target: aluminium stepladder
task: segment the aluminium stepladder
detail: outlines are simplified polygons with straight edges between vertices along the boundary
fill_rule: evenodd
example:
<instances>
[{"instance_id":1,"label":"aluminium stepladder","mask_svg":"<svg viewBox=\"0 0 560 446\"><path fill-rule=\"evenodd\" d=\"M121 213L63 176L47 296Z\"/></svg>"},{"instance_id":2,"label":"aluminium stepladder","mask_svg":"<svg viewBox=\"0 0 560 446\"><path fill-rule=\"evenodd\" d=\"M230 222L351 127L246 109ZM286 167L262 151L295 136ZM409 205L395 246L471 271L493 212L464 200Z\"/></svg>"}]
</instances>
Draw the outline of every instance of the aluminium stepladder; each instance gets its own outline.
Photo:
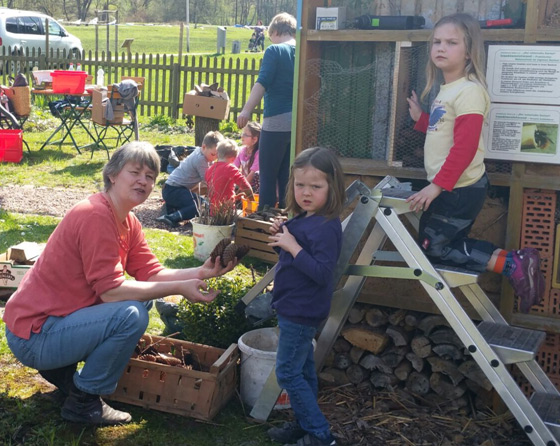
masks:
<instances>
[{"instance_id":1,"label":"aluminium stepladder","mask_svg":"<svg viewBox=\"0 0 560 446\"><path fill-rule=\"evenodd\" d=\"M560 444L560 393L535 360L535 356L545 336L544 332L510 326L477 283L478 273L447 267L436 267L427 259L401 219L401 214L417 229L419 220L418 215L411 212L405 200L412 192L402 189L397 179L387 177L371 190L361 182L354 182L347 190L347 203L359 198L354 211L343 223L343 246L334 276L335 285L344 276L348 276L343 285L334 292L330 314L318 337L315 355L317 369L321 368L362 288L366 277L376 277L418 280L484 373L534 445L551 446ZM255 419L266 421L281 391L273 369L250 414ZM483 321L476 326L452 293L453 288L459 288ZM528 400L506 366L516 365L535 391ZM272 268L242 300L248 305L275 277ZM387 238L395 245L396 251L381 251ZM374 263L380 260L405 266L378 266ZM363 246L359 242L373 224L372 228ZM354 264L348 264L355 253L359 255Z\"/></svg>"}]
</instances>

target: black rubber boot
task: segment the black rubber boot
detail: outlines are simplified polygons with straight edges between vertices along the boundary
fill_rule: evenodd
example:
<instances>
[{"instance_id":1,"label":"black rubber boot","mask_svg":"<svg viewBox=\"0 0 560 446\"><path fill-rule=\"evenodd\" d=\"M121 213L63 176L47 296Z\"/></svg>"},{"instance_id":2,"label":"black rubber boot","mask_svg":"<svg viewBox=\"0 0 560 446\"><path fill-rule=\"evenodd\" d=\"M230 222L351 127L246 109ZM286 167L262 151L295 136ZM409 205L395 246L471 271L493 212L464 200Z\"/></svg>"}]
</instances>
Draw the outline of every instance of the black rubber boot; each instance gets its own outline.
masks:
<instances>
[{"instance_id":1,"label":"black rubber boot","mask_svg":"<svg viewBox=\"0 0 560 446\"><path fill-rule=\"evenodd\" d=\"M96 425L115 425L124 424L130 422L132 418L129 413L113 409L102 400L99 395L89 394L78 389L72 384L69 395L65 401L61 411L61 415L64 419L72 422Z\"/></svg>"},{"instance_id":2,"label":"black rubber boot","mask_svg":"<svg viewBox=\"0 0 560 446\"><path fill-rule=\"evenodd\" d=\"M68 396L71 387L73 383L73 376L76 371L77 367L77 363L75 363L67 366L55 369L45 370L38 370L38 373L46 380L50 383L57 387L65 396Z\"/></svg>"},{"instance_id":3,"label":"black rubber boot","mask_svg":"<svg viewBox=\"0 0 560 446\"><path fill-rule=\"evenodd\" d=\"M181 214L180 211L175 211L173 213L161 216L156 218L156 220L164 223L172 227L177 227L180 221L184 220L183 219Z\"/></svg>"}]
</instances>

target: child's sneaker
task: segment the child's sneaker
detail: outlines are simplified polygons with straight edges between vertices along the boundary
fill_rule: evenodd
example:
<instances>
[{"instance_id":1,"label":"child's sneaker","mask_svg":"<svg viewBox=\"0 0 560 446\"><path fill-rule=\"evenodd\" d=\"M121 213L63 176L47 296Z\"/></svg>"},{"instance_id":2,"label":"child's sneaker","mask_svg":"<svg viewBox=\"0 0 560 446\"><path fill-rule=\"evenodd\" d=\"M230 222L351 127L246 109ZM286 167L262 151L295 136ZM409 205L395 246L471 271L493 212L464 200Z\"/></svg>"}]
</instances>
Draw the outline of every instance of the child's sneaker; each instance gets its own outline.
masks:
<instances>
[{"instance_id":1,"label":"child's sneaker","mask_svg":"<svg viewBox=\"0 0 560 446\"><path fill-rule=\"evenodd\" d=\"M270 428L267 432L268 436L273 440L283 444L288 443L295 442L301 438L306 434L306 431L302 429L297 421L293 421L289 422L285 422L281 427L274 427Z\"/></svg>"},{"instance_id":2,"label":"child's sneaker","mask_svg":"<svg viewBox=\"0 0 560 446\"><path fill-rule=\"evenodd\" d=\"M520 250L512 252L512 273L508 278L513 288L515 293L520 299L519 308L521 312L527 313L532 306L540 303L544 294L545 282L544 277L540 269L540 259L538 250L531 248L525 248Z\"/></svg>"},{"instance_id":3,"label":"child's sneaker","mask_svg":"<svg viewBox=\"0 0 560 446\"><path fill-rule=\"evenodd\" d=\"M332 436L330 440L322 440L310 434L306 434L306 435L299 439L296 443L290 444L286 444L283 446L336 446L337 444L336 440Z\"/></svg>"}]
</instances>

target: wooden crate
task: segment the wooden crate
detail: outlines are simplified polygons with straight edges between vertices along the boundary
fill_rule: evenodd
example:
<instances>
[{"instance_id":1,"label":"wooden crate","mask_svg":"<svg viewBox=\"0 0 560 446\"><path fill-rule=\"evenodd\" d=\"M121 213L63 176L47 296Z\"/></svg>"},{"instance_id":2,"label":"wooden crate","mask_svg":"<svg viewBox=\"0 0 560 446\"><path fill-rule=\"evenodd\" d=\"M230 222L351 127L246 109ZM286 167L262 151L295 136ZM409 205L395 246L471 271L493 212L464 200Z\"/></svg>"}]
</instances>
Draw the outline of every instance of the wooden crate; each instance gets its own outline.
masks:
<instances>
[{"instance_id":1,"label":"wooden crate","mask_svg":"<svg viewBox=\"0 0 560 446\"><path fill-rule=\"evenodd\" d=\"M240 244L245 244L251 248L248 255L272 263L276 263L278 260L278 254L274 251L272 247L268 246L270 233L269 230L273 223L247 218L239 218L236 224L235 243Z\"/></svg>"},{"instance_id":2,"label":"wooden crate","mask_svg":"<svg viewBox=\"0 0 560 446\"><path fill-rule=\"evenodd\" d=\"M131 358L118 384L116 391L106 398L143 407L204 420L211 420L234 394L237 388L239 351L237 344L233 344L226 350L199 344L156 336L143 335L141 342L147 345L158 341L157 350L162 353L180 357L182 351L188 350L193 356L194 360L199 362L203 371L193 370L151 362Z\"/></svg>"}]
</instances>

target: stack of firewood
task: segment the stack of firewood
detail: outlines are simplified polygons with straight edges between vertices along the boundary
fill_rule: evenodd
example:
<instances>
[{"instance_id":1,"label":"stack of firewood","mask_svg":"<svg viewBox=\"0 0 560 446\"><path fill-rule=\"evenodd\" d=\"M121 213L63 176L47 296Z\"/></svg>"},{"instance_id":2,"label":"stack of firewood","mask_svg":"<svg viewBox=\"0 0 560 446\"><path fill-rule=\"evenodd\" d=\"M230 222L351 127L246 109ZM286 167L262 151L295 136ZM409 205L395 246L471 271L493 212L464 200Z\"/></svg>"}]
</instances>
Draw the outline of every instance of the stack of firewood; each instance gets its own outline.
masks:
<instances>
[{"instance_id":1,"label":"stack of firewood","mask_svg":"<svg viewBox=\"0 0 560 446\"><path fill-rule=\"evenodd\" d=\"M491 384L470 355L443 316L427 314L396 309L357 304L351 311L347 321L333 347L332 351L320 376L323 383L339 386L350 383L358 386L366 385L391 391L403 389L430 401L462 407L466 406L473 395L479 398L482 405L487 405L490 397Z\"/></svg>"},{"instance_id":2,"label":"stack of firewood","mask_svg":"<svg viewBox=\"0 0 560 446\"><path fill-rule=\"evenodd\" d=\"M198 84L200 85L195 85L194 89L196 92L197 96L214 97L223 98L221 99L229 100L229 98L223 87L219 86L217 82L210 85L204 83Z\"/></svg>"}]
</instances>

